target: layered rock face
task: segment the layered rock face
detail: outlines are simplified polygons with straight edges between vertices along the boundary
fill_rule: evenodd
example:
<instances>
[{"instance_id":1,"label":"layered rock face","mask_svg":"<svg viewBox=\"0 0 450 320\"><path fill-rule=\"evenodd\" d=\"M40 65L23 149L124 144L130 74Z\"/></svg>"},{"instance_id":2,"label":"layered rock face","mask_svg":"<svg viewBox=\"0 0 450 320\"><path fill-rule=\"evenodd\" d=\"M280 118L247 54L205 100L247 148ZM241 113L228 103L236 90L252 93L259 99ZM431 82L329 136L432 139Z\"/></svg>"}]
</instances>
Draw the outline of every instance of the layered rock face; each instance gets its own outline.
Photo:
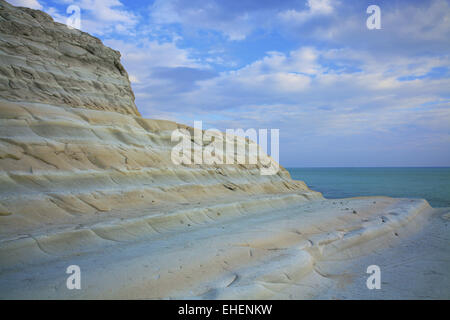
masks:
<instances>
[{"instance_id":1,"label":"layered rock face","mask_svg":"<svg viewBox=\"0 0 450 320\"><path fill-rule=\"evenodd\" d=\"M170 159L174 144L170 138L175 129L194 129L169 121L143 119L137 110L127 74L120 62L120 53L104 46L99 39L55 22L44 12L12 6L0 0L0 298L154 298L181 297L230 298L313 297L317 291L332 286L341 274L334 275L326 259L359 258L364 248L370 253L398 240L398 229L407 234L417 230L435 211L423 200L399 200L387 198L373 198L339 201L325 200L320 193L312 191L302 181L293 181L283 167L275 175L260 175L261 164L209 165L205 164L177 165ZM85 278L83 291L66 289L65 268L73 264L81 266ZM249 140L237 138L235 143L249 145ZM302 290L302 282L317 290Z\"/></svg>"},{"instance_id":2,"label":"layered rock face","mask_svg":"<svg viewBox=\"0 0 450 320\"><path fill-rule=\"evenodd\" d=\"M76 29L70 29L64 25L54 22L52 18L44 12L25 8L15 8L4 1L0 2L0 62L0 97L13 101L37 102L96 110L107 110L129 115L139 115L134 102L134 97L126 71L120 63L120 53L102 45L100 40Z\"/></svg>"},{"instance_id":3,"label":"layered rock face","mask_svg":"<svg viewBox=\"0 0 450 320\"><path fill-rule=\"evenodd\" d=\"M297 191L311 197L318 196L302 183L292 181L285 169L273 176L260 176L259 165L210 166L206 165L179 166L171 161L172 148L171 133L178 128L190 128L168 121L147 120L139 117L127 73L119 62L120 53L102 45L99 40L85 33L54 22L46 13L24 8L15 8L2 1L1 12L0 39L2 43L0 55L1 91L1 151L0 155L2 208L2 216L8 216L0 231L5 235L20 225L26 229L49 224L80 222L99 212L109 212L120 209L146 208L150 212L158 212L158 207L175 205L183 202L206 201L220 193L230 204L230 198L240 199L249 195L280 194ZM109 213L107 219L115 214Z\"/></svg>"},{"instance_id":4,"label":"layered rock face","mask_svg":"<svg viewBox=\"0 0 450 320\"><path fill-rule=\"evenodd\" d=\"M286 170L282 169L276 175L262 176L259 170L262 165L175 165L171 159L172 144L171 135L175 129L193 129L170 121L142 119L137 110L127 74L119 61L120 53L104 46L100 40L78 30L72 30L62 24L56 23L45 13L25 8L16 8L2 1L0 8L0 40L2 44L0 54L0 115L2 124L0 130L0 206L1 216L0 233L3 239L40 233L47 237L55 231L73 233L73 228L83 239L93 223L157 215L165 218L175 214L174 223L180 226L190 225L189 214L205 219L205 215L250 210L252 205L271 207L274 203L321 198L320 194L309 190L304 183L291 180ZM102 231L95 230L90 236L103 236ZM203 207L213 201L214 207ZM248 143L243 139L239 139L240 143ZM68 230L60 231L62 225Z\"/></svg>"}]
</instances>

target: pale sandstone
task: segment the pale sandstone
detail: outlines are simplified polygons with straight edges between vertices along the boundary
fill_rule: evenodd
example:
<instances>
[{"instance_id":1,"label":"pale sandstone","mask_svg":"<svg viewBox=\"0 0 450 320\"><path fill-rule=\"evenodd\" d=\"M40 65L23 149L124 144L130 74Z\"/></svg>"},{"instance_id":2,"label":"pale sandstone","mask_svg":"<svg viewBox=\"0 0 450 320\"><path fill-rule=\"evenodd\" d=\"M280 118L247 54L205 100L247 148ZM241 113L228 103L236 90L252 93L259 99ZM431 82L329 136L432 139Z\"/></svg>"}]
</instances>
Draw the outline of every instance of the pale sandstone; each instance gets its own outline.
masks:
<instances>
[{"instance_id":1,"label":"pale sandstone","mask_svg":"<svg viewBox=\"0 0 450 320\"><path fill-rule=\"evenodd\" d=\"M0 1L0 298L341 298L402 297L450 298L448 235L446 209L434 210L423 200L393 199L385 197L327 200L300 181L293 181L284 167L275 175L260 175L261 165L175 165L171 160L171 132L178 128L193 131L189 127L169 121L143 119L137 110L127 73L120 63L120 53L102 45L101 41L87 34L54 22L44 12L14 7ZM422 277L411 291L411 278L392 274L392 285L377 295L365 288L365 266L372 263L388 269L393 260L403 266L410 261L410 246L418 241L415 249L427 255L428 263L421 263L417 256L412 265ZM67 290L65 268L73 263L82 267L83 290ZM434 238L427 229L437 233Z\"/></svg>"}]
</instances>

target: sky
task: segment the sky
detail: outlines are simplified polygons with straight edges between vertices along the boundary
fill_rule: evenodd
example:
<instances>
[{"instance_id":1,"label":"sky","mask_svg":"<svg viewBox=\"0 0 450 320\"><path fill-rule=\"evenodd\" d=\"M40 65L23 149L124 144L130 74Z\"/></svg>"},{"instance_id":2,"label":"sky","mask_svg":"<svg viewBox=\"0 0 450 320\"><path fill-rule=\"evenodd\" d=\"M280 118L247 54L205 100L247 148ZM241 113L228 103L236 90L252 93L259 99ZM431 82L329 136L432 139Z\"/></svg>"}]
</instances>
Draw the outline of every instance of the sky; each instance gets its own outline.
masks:
<instances>
[{"instance_id":1,"label":"sky","mask_svg":"<svg viewBox=\"0 0 450 320\"><path fill-rule=\"evenodd\" d=\"M265 0L154 0L8 0L13 4L44 10L57 21L65 23L69 15L66 10L71 4L80 7L81 29L101 39L104 44L122 52L121 60L129 74L139 111L146 118L169 119L192 126L195 121L203 121L203 129L280 129L280 163L286 167L450 166L450 1L442 0L399 1ZM381 29L368 29L365 22L371 14L366 12L369 5L377 5L380 9Z\"/></svg>"}]
</instances>

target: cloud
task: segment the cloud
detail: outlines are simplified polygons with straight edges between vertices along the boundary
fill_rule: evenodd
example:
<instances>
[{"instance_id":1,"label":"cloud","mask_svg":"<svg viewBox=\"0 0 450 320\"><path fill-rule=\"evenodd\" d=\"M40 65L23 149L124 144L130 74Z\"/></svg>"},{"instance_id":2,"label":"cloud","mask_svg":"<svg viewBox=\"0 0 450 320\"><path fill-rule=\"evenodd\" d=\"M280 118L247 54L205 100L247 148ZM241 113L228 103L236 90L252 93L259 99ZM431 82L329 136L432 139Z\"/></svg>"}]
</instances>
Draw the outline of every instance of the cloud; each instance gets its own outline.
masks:
<instances>
[{"instance_id":1,"label":"cloud","mask_svg":"<svg viewBox=\"0 0 450 320\"><path fill-rule=\"evenodd\" d=\"M105 44L120 51L122 55L122 62L128 72L136 98L136 102L141 112L146 115L164 114L166 118L174 119L174 116L165 112L169 109L179 108L181 102L178 97L197 88L197 82L217 76L217 72L213 70L206 64L191 57L190 51L186 49L181 49L177 47L176 42L163 42L142 38L133 42L126 41L115 39L110 39L104 40ZM177 105L171 105L171 101L176 101Z\"/></svg>"},{"instance_id":2,"label":"cloud","mask_svg":"<svg viewBox=\"0 0 450 320\"><path fill-rule=\"evenodd\" d=\"M331 14L333 11L332 1L330 0L308 0L308 6L310 10L311 13L316 14Z\"/></svg>"},{"instance_id":3,"label":"cloud","mask_svg":"<svg viewBox=\"0 0 450 320\"><path fill-rule=\"evenodd\" d=\"M342 2L326 20L322 20L317 24L309 24L308 27L291 25L286 28L291 36L295 36L303 41L321 42L334 47L346 46L355 49L376 51L381 58L399 54L405 56L428 55L448 51L450 44L450 5L448 1L442 0L411 2L400 0L380 3L381 15L381 30L369 30L366 26L366 20L369 15L364 11L370 3L365 1L352 3Z\"/></svg>"},{"instance_id":4,"label":"cloud","mask_svg":"<svg viewBox=\"0 0 450 320\"><path fill-rule=\"evenodd\" d=\"M307 21L311 19L320 15L329 15L333 13L334 9L331 0L307 0L307 9L299 11L295 9L290 9L279 13L278 15L281 20L285 23L289 23L302 24Z\"/></svg>"},{"instance_id":5,"label":"cloud","mask_svg":"<svg viewBox=\"0 0 450 320\"><path fill-rule=\"evenodd\" d=\"M220 0L212 0L207 2L198 0L187 1L177 0L156 0L150 8L150 13L154 22L161 24L179 24L188 32L193 32L207 30L218 32L224 35L228 40L237 41L241 41L245 39L256 30L261 29L268 29L272 28L273 17L279 12L290 8L294 8L298 6L298 1L258 1L244 0L240 1ZM315 9L319 11L326 10L326 1L311 0Z\"/></svg>"},{"instance_id":6,"label":"cloud","mask_svg":"<svg viewBox=\"0 0 450 320\"><path fill-rule=\"evenodd\" d=\"M317 56L316 51L312 48L307 47L285 54L278 52L270 52L260 60L254 62L240 69L222 73L220 76L209 80L202 81L203 91L198 98L203 94L209 98L211 97L206 91L211 89L216 97L227 96L221 98L222 103L218 102L212 106L212 108L226 108L230 99L227 94L220 93L219 91L232 93L232 96L239 97L240 103L247 101L251 103L264 101L264 99L276 99L283 100L293 94L304 91L309 88L311 81L311 76L318 72L319 66L316 62Z\"/></svg>"},{"instance_id":7,"label":"cloud","mask_svg":"<svg viewBox=\"0 0 450 320\"><path fill-rule=\"evenodd\" d=\"M38 0L8 0L9 3L13 5L18 6L27 7L33 9L42 10L43 8L43 7L39 2Z\"/></svg>"},{"instance_id":8,"label":"cloud","mask_svg":"<svg viewBox=\"0 0 450 320\"><path fill-rule=\"evenodd\" d=\"M391 60L378 60L376 53L347 49L319 49L309 46L299 48L286 54L279 52L269 52L263 58L239 69L225 72L211 78L196 79L196 86L184 92L177 90L177 94L155 94L149 99L153 109L143 113L164 112L179 121L203 120L209 127L228 128L281 128L282 145L293 149L284 153L288 162L295 163L294 155L298 155L299 144L311 149L317 148L311 142L326 148L331 140L337 146L348 149L350 141L356 143L361 151L363 139L380 139L401 144L408 150L443 147L449 138L448 125L450 118L450 100L441 98L449 93L450 81L447 77L435 79L426 78L404 81L398 78L407 75L428 75L435 67L450 66L449 57L423 57L419 59L397 56ZM330 165L324 152L315 150L324 165ZM370 157L361 163L371 166ZM182 104L183 112L178 109ZM186 114L192 115L187 120ZM347 152L354 154L354 149Z\"/></svg>"},{"instance_id":9,"label":"cloud","mask_svg":"<svg viewBox=\"0 0 450 320\"><path fill-rule=\"evenodd\" d=\"M132 11L126 9L123 3L118 0L61 0L58 2L67 6L72 5L78 6L80 8L81 28L84 31L97 36L105 36L111 34L132 36L136 31L135 29L139 22L140 16ZM65 11L67 8L63 6L63 12L54 6L45 7L45 11L54 17L55 20L62 23L66 23L66 18L71 15Z\"/></svg>"},{"instance_id":10,"label":"cloud","mask_svg":"<svg viewBox=\"0 0 450 320\"><path fill-rule=\"evenodd\" d=\"M204 29L217 30L224 33L230 40L243 40L251 30L248 13L242 12L232 16L227 13L218 2L212 1L207 4L201 4L195 1L191 2L184 2L168 0L158 0L151 6L151 16L156 23L163 24L172 24L176 23L181 24L186 28L191 29Z\"/></svg>"}]
</instances>

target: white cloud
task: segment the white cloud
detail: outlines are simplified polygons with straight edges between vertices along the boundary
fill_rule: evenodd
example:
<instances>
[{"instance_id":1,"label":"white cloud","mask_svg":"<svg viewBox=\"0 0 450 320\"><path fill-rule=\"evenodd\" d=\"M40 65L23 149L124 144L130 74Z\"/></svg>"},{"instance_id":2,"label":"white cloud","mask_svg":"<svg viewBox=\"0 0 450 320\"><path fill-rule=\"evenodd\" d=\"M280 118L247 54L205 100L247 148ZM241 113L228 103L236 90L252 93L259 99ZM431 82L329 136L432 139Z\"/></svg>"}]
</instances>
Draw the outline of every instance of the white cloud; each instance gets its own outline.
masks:
<instances>
[{"instance_id":1,"label":"white cloud","mask_svg":"<svg viewBox=\"0 0 450 320\"><path fill-rule=\"evenodd\" d=\"M448 94L450 79L417 79L413 81L399 81L399 77L416 74L424 75L436 67L450 65L448 58L424 57L419 59L399 57L391 60L378 61L375 53L356 51L350 49L330 50L319 50L312 47L303 47L286 54L271 51L263 58L235 71L223 72L217 77L198 82L199 88L174 97L165 97L161 100L155 94L149 99L154 101L151 112L159 112L164 111L181 121L185 120L177 108L160 110L156 101L165 101L170 105L178 106L183 105L183 113L188 113L197 119L202 119L212 127L226 128L231 127L282 128L285 135L292 138L297 136L300 129L301 135L317 139L341 138L361 135L392 135L399 130L407 131L410 126L419 128L424 133L416 137L418 144L426 145L426 139L441 139L450 119L450 101L444 101L424 107L434 101L440 101L442 95ZM348 70L346 65L357 65L359 70Z\"/></svg>"},{"instance_id":2,"label":"white cloud","mask_svg":"<svg viewBox=\"0 0 450 320\"><path fill-rule=\"evenodd\" d=\"M75 5L80 8L81 28L84 31L97 36L102 36L110 34L134 35L136 31L135 29L139 21L140 17L133 12L126 9L122 2L118 0L60 0L59 2L69 5ZM48 7L44 10L51 15L57 22L65 23L69 14L64 11L60 12L54 7Z\"/></svg>"},{"instance_id":3,"label":"white cloud","mask_svg":"<svg viewBox=\"0 0 450 320\"><path fill-rule=\"evenodd\" d=\"M295 26L295 17L287 21L286 30L305 39L325 41L328 46L341 47L350 47L354 49L377 51L380 59L391 55L400 54L404 56L414 56L440 52L448 52L450 35L450 2L443 0L418 1L417 2L399 1L389 1L381 4L381 29L376 31L366 29L365 20L368 16L365 12L364 4L358 3L357 5L342 1L335 9L326 22L315 25L306 31L302 29L303 25Z\"/></svg>"},{"instance_id":4,"label":"white cloud","mask_svg":"<svg viewBox=\"0 0 450 320\"><path fill-rule=\"evenodd\" d=\"M8 0L9 3L13 5L18 6L27 7L33 9L42 10L43 8L43 7L39 2L38 0Z\"/></svg>"},{"instance_id":5,"label":"white cloud","mask_svg":"<svg viewBox=\"0 0 450 320\"><path fill-rule=\"evenodd\" d=\"M156 67L199 67L199 64L189 56L189 51L186 49L182 49L178 48L175 42L161 42L154 40L149 40L144 38L137 41L132 42L114 39L108 39L104 41L107 45L120 51L122 55L122 59L128 68L135 69L140 72Z\"/></svg>"},{"instance_id":6,"label":"white cloud","mask_svg":"<svg viewBox=\"0 0 450 320\"><path fill-rule=\"evenodd\" d=\"M159 75L155 75L155 70L170 70L178 68L205 69L206 67L191 57L189 50L178 48L175 42L161 42L142 38L134 42L112 39L105 40L104 43L113 48L120 51L122 56L121 61L128 73L136 97L139 102L138 106L141 112L147 115L151 110L153 118L156 113L169 115L163 110L170 102L162 103L157 98L169 91L173 92L178 87L170 79L164 78ZM172 114L168 118L173 118ZM161 110L157 111L160 106Z\"/></svg>"},{"instance_id":7,"label":"white cloud","mask_svg":"<svg viewBox=\"0 0 450 320\"><path fill-rule=\"evenodd\" d=\"M267 99L271 101L278 99L294 99L298 94L308 90L313 80L313 77L321 72L322 68L317 61L319 54L317 50L311 47L303 47L288 54L277 52L268 52L266 56L240 69L221 73L220 77L199 81L201 88L191 96L186 98L197 102L202 105L214 105L219 108L226 108L227 103L231 106L241 105L246 102L253 101L249 103L260 103ZM237 101L232 101L234 96Z\"/></svg>"},{"instance_id":8,"label":"white cloud","mask_svg":"<svg viewBox=\"0 0 450 320\"><path fill-rule=\"evenodd\" d=\"M131 83L136 83L136 84L140 83L140 81L135 75L131 74L129 74L129 79Z\"/></svg>"},{"instance_id":9,"label":"white cloud","mask_svg":"<svg viewBox=\"0 0 450 320\"><path fill-rule=\"evenodd\" d=\"M331 0L308 0L307 5L308 9L299 11L295 9L291 9L283 11L278 14L282 21L286 23L292 23L301 24L319 15L330 15L334 10Z\"/></svg>"},{"instance_id":10,"label":"white cloud","mask_svg":"<svg viewBox=\"0 0 450 320\"><path fill-rule=\"evenodd\" d=\"M185 2L174 0L156 0L150 8L150 14L154 22L160 24L171 24L176 23L181 24L186 30L214 30L223 33L229 40L236 41L244 40L251 32L267 23L272 13L268 14L264 9L253 8L248 10L244 8L233 10L227 7L226 1L210 1L206 3L198 2Z\"/></svg>"},{"instance_id":11,"label":"white cloud","mask_svg":"<svg viewBox=\"0 0 450 320\"><path fill-rule=\"evenodd\" d=\"M404 39L412 38L416 41L425 40L444 41L448 44L450 33L450 2L443 0L436 0L431 2L429 6L426 6L420 10L412 6L404 6L400 8L385 10L383 17L383 23L399 36L406 38Z\"/></svg>"},{"instance_id":12,"label":"white cloud","mask_svg":"<svg viewBox=\"0 0 450 320\"><path fill-rule=\"evenodd\" d=\"M308 0L308 8L309 6L311 12L313 13L322 14L331 14L333 11L332 1L330 0Z\"/></svg>"}]
</instances>

